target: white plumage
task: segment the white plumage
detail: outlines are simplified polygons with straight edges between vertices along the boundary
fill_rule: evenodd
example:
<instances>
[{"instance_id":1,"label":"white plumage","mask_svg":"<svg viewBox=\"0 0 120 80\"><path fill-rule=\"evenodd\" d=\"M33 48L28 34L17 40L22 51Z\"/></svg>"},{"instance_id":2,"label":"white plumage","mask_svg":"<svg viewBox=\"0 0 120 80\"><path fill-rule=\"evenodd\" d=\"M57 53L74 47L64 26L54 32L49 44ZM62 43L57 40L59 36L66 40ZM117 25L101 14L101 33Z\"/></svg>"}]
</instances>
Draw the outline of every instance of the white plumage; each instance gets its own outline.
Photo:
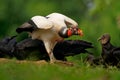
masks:
<instances>
[{"instance_id":1,"label":"white plumage","mask_svg":"<svg viewBox=\"0 0 120 80\"><path fill-rule=\"evenodd\" d=\"M47 18L48 16L48 21L49 19L52 23L53 21L54 27L54 29L55 27L57 31L58 29L58 31L63 27L67 27L65 28L70 27L78 27L78 26L77 22L76 22L70 18L62 14L58 13L53 13L46 16Z\"/></svg>"},{"instance_id":2,"label":"white plumage","mask_svg":"<svg viewBox=\"0 0 120 80\"><path fill-rule=\"evenodd\" d=\"M52 22L48 21L45 17L41 16L35 16L30 19L36 24L36 26L40 29L48 29L52 28L53 25Z\"/></svg>"},{"instance_id":3,"label":"white plumage","mask_svg":"<svg viewBox=\"0 0 120 80\"><path fill-rule=\"evenodd\" d=\"M53 13L45 17L41 16L35 16L31 18L30 22L24 24L24 26L22 26L16 29L17 32L28 31L31 36L33 40L34 39L37 39L42 40L44 44L50 58L50 62L53 63L54 63L56 59L55 58L53 54L53 50L57 42L58 41L62 40L66 37L69 37L67 34L68 33L68 29L67 26L73 27L77 27L78 25L75 21L59 13ZM30 30L32 29L32 31L29 31ZM71 36L73 34L69 35ZM27 25L30 24L29 26ZM32 24L32 28L31 26Z\"/></svg>"}]
</instances>

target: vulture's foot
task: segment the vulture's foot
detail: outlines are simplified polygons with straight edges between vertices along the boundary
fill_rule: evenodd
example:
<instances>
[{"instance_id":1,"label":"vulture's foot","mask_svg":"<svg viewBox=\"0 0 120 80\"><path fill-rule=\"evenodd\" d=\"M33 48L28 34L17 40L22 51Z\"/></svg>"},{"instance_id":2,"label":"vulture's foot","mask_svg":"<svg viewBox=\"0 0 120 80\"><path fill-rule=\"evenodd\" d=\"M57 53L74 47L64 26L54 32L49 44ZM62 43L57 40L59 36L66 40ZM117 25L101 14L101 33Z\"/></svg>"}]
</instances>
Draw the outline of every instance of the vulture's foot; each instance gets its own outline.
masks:
<instances>
[{"instance_id":1,"label":"vulture's foot","mask_svg":"<svg viewBox=\"0 0 120 80\"><path fill-rule=\"evenodd\" d=\"M56 58L52 57L51 59L50 57L50 63L52 64L56 62Z\"/></svg>"},{"instance_id":2,"label":"vulture's foot","mask_svg":"<svg viewBox=\"0 0 120 80\"><path fill-rule=\"evenodd\" d=\"M52 52L49 56L50 57L50 61L51 65L53 63L55 63L56 59L53 54Z\"/></svg>"}]
</instances>

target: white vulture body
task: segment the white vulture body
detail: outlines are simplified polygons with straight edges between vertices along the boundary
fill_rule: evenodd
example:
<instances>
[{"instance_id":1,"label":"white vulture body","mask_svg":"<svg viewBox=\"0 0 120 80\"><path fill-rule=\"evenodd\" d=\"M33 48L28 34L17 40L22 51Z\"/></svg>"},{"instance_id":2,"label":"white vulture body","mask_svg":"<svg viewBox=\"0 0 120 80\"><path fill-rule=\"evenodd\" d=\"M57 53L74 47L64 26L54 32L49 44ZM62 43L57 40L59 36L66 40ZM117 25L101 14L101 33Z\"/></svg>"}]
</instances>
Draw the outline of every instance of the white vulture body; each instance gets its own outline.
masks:
<instances>
[{"instance_id":1,"label":"white vulture body","mask_svg":"<svg viewBox=\"0 0 120 80\"><path fill-rule=\"evenodd\" d=\"M54 27L54 29L55 27L58 32L62 27L66 27L67 29L68 25L70 27L78 27L78 26L77 22L76 22L68 17L62 14L58 13L53 13L46 16L47 18L48 16L48 21L49 19L52 23L53 21Z\"/></svg>"},{"instance_id":2,"label":"white vulture body","mask_svg":"<svg viewBox=\"0 0 120 80\"><path fill-rule=\"evenodd\" d=\"M19 33L23 31L28 31L30 35L33 38L31 39L35 39L42 40L44 43L46 50L47 51L50 58L50 62L53 63L54 63L56 59L55 58L53 54L53 50L55 45L56 45L57 41L63 40L65 38L70 37L67 35L68 29L67 27L69 23L69 26L77 27L78 25L75 21L61 14L57 13L53 13L45 17L41 16L36 16L32 17L30 21L29 22L24 24L20 27L15 30Z\"/></svg>"}]
</instances>

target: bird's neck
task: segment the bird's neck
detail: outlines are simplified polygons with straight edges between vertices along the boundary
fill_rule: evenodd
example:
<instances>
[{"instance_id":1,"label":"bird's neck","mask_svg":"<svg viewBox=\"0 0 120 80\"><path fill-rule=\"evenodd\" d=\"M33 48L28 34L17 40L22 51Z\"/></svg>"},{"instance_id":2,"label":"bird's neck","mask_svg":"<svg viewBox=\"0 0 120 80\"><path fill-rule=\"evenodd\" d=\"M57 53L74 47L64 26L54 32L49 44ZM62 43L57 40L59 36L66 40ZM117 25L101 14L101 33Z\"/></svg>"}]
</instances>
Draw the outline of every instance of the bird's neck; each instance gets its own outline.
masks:
<instances>
[{"instance_id":1,"label":"bird's neck","mask_svg":"<svg viewBox=\"0 0 120 80\"><path fill-rule=\"evenodd\" d=\"M113 48L113 45L109 42L105 44L102 44L103 49L110 50Z\"/></svg>"},{"instance_id":2,"label":"bird's neck","mask_svg":"<svg viewBox=\"0 0 120 80\"><path fill-rule=\"evenodd\" d=\"M58 34L59 34L60 37L64 38L68 38L69 37L68 34L68 28L64 27L60 29Z\"/></svg>"}]
</instances>

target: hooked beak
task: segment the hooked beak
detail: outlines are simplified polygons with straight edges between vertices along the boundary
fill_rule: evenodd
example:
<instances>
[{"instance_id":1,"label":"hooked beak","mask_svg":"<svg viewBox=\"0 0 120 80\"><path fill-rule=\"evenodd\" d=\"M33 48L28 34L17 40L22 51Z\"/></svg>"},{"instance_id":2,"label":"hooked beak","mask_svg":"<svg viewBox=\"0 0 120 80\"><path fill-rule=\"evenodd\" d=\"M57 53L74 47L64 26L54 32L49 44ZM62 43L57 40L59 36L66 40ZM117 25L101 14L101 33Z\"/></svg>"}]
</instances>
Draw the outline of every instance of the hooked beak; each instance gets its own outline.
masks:
<instances>
[{"instance_id":1,"label":"hooked beak","mask_svg":"<svg viewBox=\"0 0 120 80\"><path fill-rule=\"evenodd\" d=\"M83 36L83 31L80 29L76 27L72 27L68 29L69 34L71 35L78 35ZM69 30L70 30L70 31L69 32ZM72 33L73 34L71 34L71 33Z\"/></svg>"},{"instance_id":2,"label":"hooked beak","mask_svg":"<svg viewBox=\"0 0 120 80\"><path fill-rule=\"evenodd\" d=\"M102 40L102 37L100 37L96 40L98 41Z\"/></svg>"},{"instance_id":3,"label":"hooked beak","mask_svg":"<svg viewBox=\"0 0 120 80\"><path fill-rule=\"evenodd\" d=\"M83 31L81 29L77 29L79 30L77 31L78 35L83 36Z\"/></svg>"}]
</instances>

